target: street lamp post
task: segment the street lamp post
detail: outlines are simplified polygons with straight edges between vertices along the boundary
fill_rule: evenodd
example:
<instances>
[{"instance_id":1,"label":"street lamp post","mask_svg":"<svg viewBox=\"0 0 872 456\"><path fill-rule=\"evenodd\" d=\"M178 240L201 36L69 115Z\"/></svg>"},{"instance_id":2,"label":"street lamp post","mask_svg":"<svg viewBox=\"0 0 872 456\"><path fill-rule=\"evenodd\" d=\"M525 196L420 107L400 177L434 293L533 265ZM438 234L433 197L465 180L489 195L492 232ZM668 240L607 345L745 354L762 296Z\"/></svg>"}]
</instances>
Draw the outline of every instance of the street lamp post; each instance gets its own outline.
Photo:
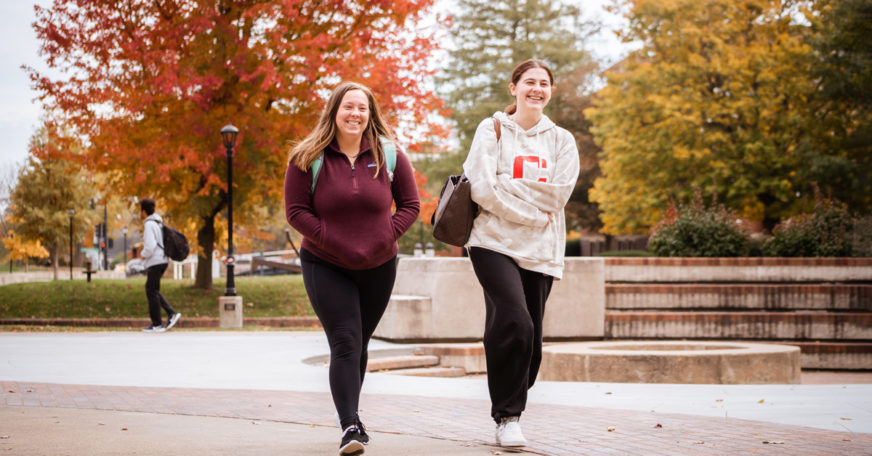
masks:
<instances>
[{"instance_id":1,"label":"street lamp post","mask_svg":"<svg viewBox=\"0 0 872 456\"><path fill-rule=\"evenodd\" d=\"M73 222L74 218L75 210L71 209L68 211L70 222L69 253L70 253L69 268L70 280L73 280L73 263L74 259L73 252Z\"/></svg>"},{"instance_id":2,"label":"street lamp post","mask_svg":"<svg viewBox=\"0 0 872 456\"><path fill-rule=\"evenodd\" d=\"M125 271L126 273L126 266L128 259L127 242L127 238L128 230L127 226L122 227L123 239L123 249L124 254L123 256L123 260Z\"/></svg>"},{"instance_id":3,"label":"street lamp post","mask_svg":"<svg viewBox=\"0 0 872 456\"><path fill-rule=\"evenodd\" d=\"M104 201L104 220L102 228L102 234L103 268L104 270L108 270L108 219L108 215L107 206Z\"/></svg>"},{"instance_id":4,"label":"street lamp post","mask_svg":"<svg viewBox=\"0 0 872 456\"><path fill-rule=\"evenodd\" d=\"M230 124L228 124L221 129L221 134L224 145L226 149L227 167L228 199L228 243L227 274L225 296L236 296L234 277L233 235L233 204L232 191L233 187L232 180L232 161L233 149L238 133L238 129Z\"/></svg>"}]
</instances>

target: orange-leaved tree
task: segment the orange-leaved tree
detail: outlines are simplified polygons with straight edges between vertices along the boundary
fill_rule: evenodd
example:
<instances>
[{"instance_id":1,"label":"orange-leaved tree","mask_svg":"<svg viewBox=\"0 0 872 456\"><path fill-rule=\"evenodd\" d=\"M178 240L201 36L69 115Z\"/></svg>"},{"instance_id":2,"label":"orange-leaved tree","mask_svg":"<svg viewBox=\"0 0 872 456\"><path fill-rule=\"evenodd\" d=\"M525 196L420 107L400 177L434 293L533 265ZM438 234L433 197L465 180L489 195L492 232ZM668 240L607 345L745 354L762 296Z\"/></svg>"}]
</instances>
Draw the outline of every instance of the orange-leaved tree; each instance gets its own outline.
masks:
<instances>
[{"instance_id":1,"label":"orange-leaved tree","mask_svg":"<svg viewBox=\"0 0 872 456\"><path fill-rule=\"evenodd\" d=\"M61 157L107 175L110 190L130 195L155 197L172 224L195 232L200 264L195 286L210 289L212 282L208 262L219 236L226 235L216 219L227 207L226 157L218 132L224 124L231 123L241 129L233 161L234 223L255 226L264 213L279 217L288 142L302 138L318 118L329 90L341 80L355 80L370 85L394 125L414 125L417 137L408 147L412 149L446 132L432 123L430 114L443 110L441 100L427 87L434 68L427 64L436 45L432 29L416 25L431 12L432 0L76 0L57 0L48 8L35 7L38 16L34 26L51 74L26 68L52 118L76 130L88 145L84 153Z\"/></svg>"}]
</instances>

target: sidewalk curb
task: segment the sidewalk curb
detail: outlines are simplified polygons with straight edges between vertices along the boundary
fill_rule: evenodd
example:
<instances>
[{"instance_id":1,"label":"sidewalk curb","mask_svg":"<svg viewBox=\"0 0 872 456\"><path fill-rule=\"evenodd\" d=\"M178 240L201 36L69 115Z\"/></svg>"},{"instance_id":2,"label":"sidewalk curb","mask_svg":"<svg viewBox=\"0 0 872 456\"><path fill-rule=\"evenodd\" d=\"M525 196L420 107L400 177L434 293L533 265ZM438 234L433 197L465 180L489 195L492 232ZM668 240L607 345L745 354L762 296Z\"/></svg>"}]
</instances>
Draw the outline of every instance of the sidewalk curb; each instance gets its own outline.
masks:
<instances>
[{"instance_id":1,"label":"sidewalk curb","mask_svg":"<svg viewBox=\"0 0 872 456\"><path fill-rule=\"evenodd\" d=\"M0 327L20 325L27 326L58 326L91 327L135 328L147 326L151 324L148 318L19 318L17 319L0 319ZM308 327L321 327L318 317L249 317L244 319L244 325L251 325L277 327L291 327L295 328ZM219 318L203 317L197 317L189 318L184 316L174 328L219 328Z\"/></svg>"}]
</instances>

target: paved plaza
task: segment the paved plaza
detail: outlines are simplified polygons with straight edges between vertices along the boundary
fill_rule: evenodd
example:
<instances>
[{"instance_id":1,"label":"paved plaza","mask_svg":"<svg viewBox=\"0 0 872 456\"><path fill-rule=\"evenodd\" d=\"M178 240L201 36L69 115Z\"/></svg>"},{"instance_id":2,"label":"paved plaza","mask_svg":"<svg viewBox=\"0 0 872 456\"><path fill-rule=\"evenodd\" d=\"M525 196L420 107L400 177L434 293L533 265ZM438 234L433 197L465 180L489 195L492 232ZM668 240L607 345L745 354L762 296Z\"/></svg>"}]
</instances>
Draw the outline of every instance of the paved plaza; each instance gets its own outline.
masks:
<instances>
[{"instance_id":1,"label":"paved plaza","mask_svg":"<svg viewBox=\"0 0 872 456\"><path fill-rule=\"evenodd\" d=\"M325 336L317 331L232 332L174 331L159 335L134 332L45 333L0 333L0 455L234 454L335 455L339 439L327 383L327 366L303 362L328 352ZM532 390L522 424L530 444L522 454L561 455L587 455L872 454L872 384L780 385L685 385L539 382ZM485 378L422 378L383 373L368 373L361 401L362 417L374 437L366 455L485 455L508 453L494 446ZM374 340L370 350L409 347Z\"/></svg>"}]
</instances>

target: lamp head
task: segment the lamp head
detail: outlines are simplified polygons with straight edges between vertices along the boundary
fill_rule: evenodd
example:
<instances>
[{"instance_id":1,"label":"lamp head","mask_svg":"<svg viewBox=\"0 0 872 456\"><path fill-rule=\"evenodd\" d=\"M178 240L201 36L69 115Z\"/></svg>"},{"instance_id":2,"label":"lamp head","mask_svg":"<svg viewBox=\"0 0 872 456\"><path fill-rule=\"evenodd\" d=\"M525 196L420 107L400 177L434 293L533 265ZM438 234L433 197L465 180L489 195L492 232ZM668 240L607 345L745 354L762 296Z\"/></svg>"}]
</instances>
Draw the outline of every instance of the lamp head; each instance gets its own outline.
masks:
<instances>
[{"instance_id":1,"label":"lamp head","mask_svg":"<svg viewBox=\"0 0 872 456\"><path fill-rule=\"evenodd\" d=\"M231 149L235 144L238 133L239 130L231 124L228 124L222 128L220 133L221 133L222 138L225 148Z\"/></svg>"}]
</instances>

